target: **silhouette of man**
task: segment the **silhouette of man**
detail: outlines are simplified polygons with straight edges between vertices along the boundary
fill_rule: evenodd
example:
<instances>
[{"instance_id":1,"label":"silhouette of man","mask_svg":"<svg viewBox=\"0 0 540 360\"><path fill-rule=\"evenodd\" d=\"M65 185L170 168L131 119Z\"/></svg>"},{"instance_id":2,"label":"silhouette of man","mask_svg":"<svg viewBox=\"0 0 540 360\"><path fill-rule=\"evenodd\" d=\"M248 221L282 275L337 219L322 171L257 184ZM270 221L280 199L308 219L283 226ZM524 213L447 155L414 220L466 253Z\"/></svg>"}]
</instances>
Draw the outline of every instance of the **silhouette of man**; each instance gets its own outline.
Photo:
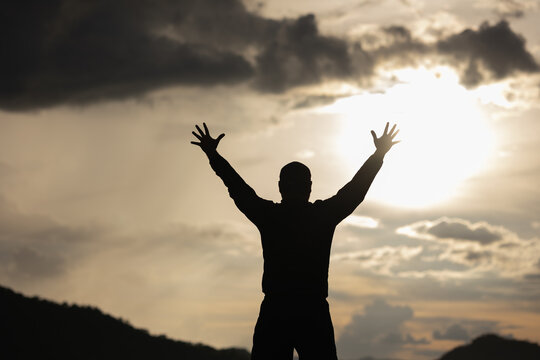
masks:
<instances>
[{"instance_id":1,"label":"silhouette of man","mask_svg":"<svg viewBox=\"0 0 540 360\"><path fill-rule=\"evenodd\" d=\"M363 200L371 184L382 165L384 156L397 141L393 141L398 132L395 124L388 132L388 122L380 138L371 130L376 150L348 183L329 199L309 202L311 190L311 176L309 168L300 162L291 162L281 169L278 186L283 200L277 203L260 198L255 192L217 151L217 146L225 134L212 138L205 123L203 131L197 124L193 135L199 140L190 142L199 146L206 154L215 173L222 179L237 207L260 231L263 251L264 265L262 288L265 295L254 332L251 358L255 360L267 359L278 360L293 358L293 349L297 350L301 360L337 360L333 327L326 299L328 295L328 274L330 250L335 227L352 212Z\"/></svg>"}]
</instances>

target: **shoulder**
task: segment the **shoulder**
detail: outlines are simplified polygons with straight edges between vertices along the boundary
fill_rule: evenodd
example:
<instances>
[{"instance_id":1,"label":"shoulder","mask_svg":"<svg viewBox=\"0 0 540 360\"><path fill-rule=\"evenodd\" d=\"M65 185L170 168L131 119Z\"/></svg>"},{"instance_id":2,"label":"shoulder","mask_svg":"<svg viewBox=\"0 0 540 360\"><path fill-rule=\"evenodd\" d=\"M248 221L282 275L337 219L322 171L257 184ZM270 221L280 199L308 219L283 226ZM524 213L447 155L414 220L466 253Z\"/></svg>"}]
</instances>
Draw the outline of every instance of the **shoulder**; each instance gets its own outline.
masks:
<instances>
[{"instance_id":1,"label":"shoulder","mask_svg":"<svg viewBox=\"0 0 540 360\"><path fill-rule=\"evenodd\" d=\"M279 208L280 204L275 202L274 201L261 198L260 197L259 206L264 208L267 209L275 209Z\"/></svg>"},{"instance_id":2,"label":"shoulder","mask_svg":"<svg viewBox=\"0 0 540 360\"><path fill-rule=\"evenodd\" d=\"M318 208L324 206L325 206L325 205L327 201L325 200L317 199L319 200L314 201L312 204L313 207Z\"/></svg>"},{"instance_id":3,"label":"shoulder","mask_svg":"<svg viewBox=\"0 0 540 360\"><path fill-rule=\"evenodd\" d=\"M322 200L319 199L310 204L311 206L314 210L322 211L320 210L326 209L328 205L326 200Z\"/></svg>"}]
</instances>

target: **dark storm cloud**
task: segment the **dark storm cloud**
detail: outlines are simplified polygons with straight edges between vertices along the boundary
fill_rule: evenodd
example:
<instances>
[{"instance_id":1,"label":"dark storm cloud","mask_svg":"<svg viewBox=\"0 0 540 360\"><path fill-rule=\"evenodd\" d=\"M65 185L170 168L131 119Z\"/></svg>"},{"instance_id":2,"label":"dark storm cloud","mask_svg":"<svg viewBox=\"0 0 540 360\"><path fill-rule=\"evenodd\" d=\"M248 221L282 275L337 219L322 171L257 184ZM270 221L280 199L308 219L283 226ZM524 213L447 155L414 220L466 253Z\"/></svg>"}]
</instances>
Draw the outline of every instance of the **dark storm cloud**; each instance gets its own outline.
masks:
<instances>
[{"instance_id":1,"label":"dark storm cloud","mask_svg":"<svg viewBox=\"0 0 540 360\"><path fill-rule=\"evenodd\" d=\"M214 47L245 53L250 53L255 67L254 86L259 90L265 92L279 93L296 86L317 83L325 79L372 75L373 63L368 54L363 51L360 44L350 44L346 40L321 34L318 29L317 21L313 14L307 14L294 19L285 19L277 20L265 18L247 11L240 0L217 1L209 0L196 1L182 21L174 25L175 36L191 42L210 44Z\"/></svg>"},{"instance_id":2,"label":"dark storm cloud","mask_svg":"<svg viewBox=\"0 0 540 360\"><path fill-rule=\"evenodd\" d=\"M411 35L410 30L403 26L393 25L383 28L383 31L397 39L401 40L399 41L409 42L413 39Z\"/></svg>"},{"instance_id":3,"label":"dark storm cloud","mask_svg":"<svg viewBox=\"0 0 540 360\"><path fill-rule=\"evenodd\" d=\"M435 52L432 45L428 44L421 40L414 38L409 29L401 25L391 25L393 26L384 27L375 33L369 33L362 36L361 40L367 49L369 49L368 53L373 62L378 65L382 63L390 62L393 66L407 66L414 65L425 56L433 55Z\"/></svg>"},{"instance_id":4,"label":"dark storm cloud","mask_svg":"<svg viewBox=\"0 0 540 360\"><path fill-rule=\"evenodd\" d=\"M462 71L462 83L471 86L510 76L517 72L536 72L539 67L526 49L524 39L513 31L505 20L494 25L484 24L477 30L470 29L440 40L434 44L415 39L408 28L398 25L381 28L371 42L367 36L356 42L321 34L314 15L306 15L293 19L268 19L247 10L240 0L169 0L111 1L53 0L47 2L31 0L25 2L9 2L3 5L4 18L0 22L0 36L2 43L2 55L0 59L0 108L10 110L26 110L63 104L86 104L106 100L141 96L151 90L167 86L180 85L206 86L247 82L260 92L281 93L294 87L319 83L326 80L337 79L360 84L369 84L376 73L377 66L390 61L394 66L413 65L427 57L443 56Z\"/></svg>"},{"instance_id":5,"label":"dark storm cloud","mask_svg":"<svg viewBox=\"0 0 540 360\"><path fill-rule=\"evenodd\" d=\"M449 62L460 71L460 82L467 87L472 87L495 80L504 79L519 72L530 73L538 72L540 68L532 55L526 48L525 38L513 31L507 21L503 20L492 25L485 21L478 29L469 28L459 33L439 39L432 44L413 37L409 29L403 26L391 26L383 28L378 34L370 34L363 39L366 44L372 44L369 53L377 65L387 61L396 66L414 66L427 57L439 56L442 62Z\"/></svg>"},{"instance_id":6,"label":"dark storm cloud","mask_svg":"<svg viewBox=\"0 0 540 360\"><path fill-rule=\"evenodd\" d=\"M345 77L350 81L362 83L364 79L371 80L376 73L376 68L383 64L390 64L390 68L419 65L427 58L438 57L438 61L452 65L460 71L460 81L465 86L472 87L509 77L519 73L537 73L540 68L531 53L527 50L525 39L513 31L507 21L503 20L494 24L484 23L477 29L467 29L459 33L442 38L432 43L414 37L407 27L400 25L394 25L381 28L378 32L365 34L360 41L349 44L347 49L341 40L326 38L325 41L334 42L335 47L318 56L319 59L329 58L337 68L320 68L310 72L309 81L289 82L281 78L273 79L283 85L269 89L281 91L289 87L320 80L324 77L317 74L330 75L335 78ZM286 74L286 69L299 76L294 67L294 62L288 61L283 57L279 74ZM314 34L317 28L313 24ZM309 24L315 19L310 18Z\"/></svg>"},{"instance_id":7,"label":"dark storm cloud","mask_svg":"<svg viewBox=\"0 0 540 360\"><path fill-rule=\"evenodd\" d=\"M43 2L37 0L29 2L9 2L3 6L3 14L10 14L0 25L3 46L0 67L2 81L0 87L0 107L12 110L22 110L66 103L89 103L101 100L137 96L149 90L170 85L183 84L206 85L235 83L255 77L256 87L264 91L281 92L293 86L315 83L326 77L343 77L351 74L350 59L346 41L320 35L313 15L279 21L267 19L248 12L239 0L205 1L183 0L92 2L62 0ZM253 66L246 58L251 48L257 55Z\"/></svg>"},{"instance_id":8,"label":"dark storm cloud","mask_svg":"<svg viewBox=\"0 0 540 360\"><path fill-rule=\"evenodd\" d=\"M3 47L0 62L1 75L0 96L0 107L7 109L27 109L63 103L83 103L107 99L134 96L151 89L173 84L199 84L206 85L236 82L250 77L253 71L251 66L242 56L198 43L183 43L155 33L164 24L182 21L184 11L188 12L194 1L175 2L164 0L154 2L148 1L96 1L92 2L76 1L37 1L3 3L3 14L10 14L2 20L0 27Z\"/></svg>"},{"instance_id":9,"label":"dark storm cloud","mask_svg":"<svg viewBox=\"0 0 540 360\"><path fill-rule=\"evenodd\" d=\"M482 24L478 30L467 29L460 33L438 42L437 46L439 53L452 56L456 61L466 63L467 67L461 78L463 84L469 86L475 86L486 80L479 67L484 66L495 79L503 79L519 71L527 73L537 72L539 67L532 55L526 50L524 38L513 31L506 20L493 25L486 23Z\"/></svg>"},{"instance_id":10,"label":"dark storm cloud","mask_svg":"<svg viewBox=\"0 0 540 360\"><path fill-rule=\"evenodd\" d=\"M368 56L359 45L351 47L345 40L320 34L318 28L315 16L310 14L293 19L272 20L247 12L241 2L229 0L222 3L205 0L190 8L190 13L184 20L174 27L174 33L182 39L208 44L214 47L242 52L246 49L255 51L254 62L255 71L254 84L257 89L264 92L279 93L296 86L316 83L327 78L344 78L356 74L371 74L373 65Z\"/></svg>"},{"instance_id":11,"label":"dark storm cloud","mask_svg":"<svg viewBox=\"0 0 540 360\"><path fill-rule=\"evenodd\" d=\"M325 77L344 78L352 75L352 66L347 43L341 39L321 36L318 31L314 15L307 15L299 18L292 23L284 22L278 31L279 35L261 51L257 57L257 73L256 86L263 91L280 92L294 86L310 84L319 82Z\"/></svg>"}]
</instances>

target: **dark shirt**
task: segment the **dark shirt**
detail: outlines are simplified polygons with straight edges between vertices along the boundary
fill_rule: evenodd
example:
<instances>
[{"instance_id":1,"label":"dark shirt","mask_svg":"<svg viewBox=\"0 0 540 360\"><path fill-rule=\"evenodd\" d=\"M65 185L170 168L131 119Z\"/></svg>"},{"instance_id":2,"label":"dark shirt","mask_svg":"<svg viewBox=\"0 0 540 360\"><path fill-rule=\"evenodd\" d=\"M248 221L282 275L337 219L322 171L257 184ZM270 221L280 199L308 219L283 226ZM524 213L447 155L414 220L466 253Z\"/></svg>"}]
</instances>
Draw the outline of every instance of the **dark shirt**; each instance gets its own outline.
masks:
<instances>
[{"instance_id":1,"label":"dark shirt","mask_svg":"<svg viewBox=\"0 0 540 360\"><path fill-rule=\"evenodd\" d=\"M306 295L326 298L328 294L328 271L331 245L335 227L352 212L363 200L375 176L382 165L382 157L376 153L369 158L359 170L351 181L330 198L313 202L293 203L285 201L277 203L260 198L221 155L216 152L209 155L211 166L227 187L230 195L238 208L258 229L261 235L264 263L264 270L262 282L262 289L265 295Z\"/></svg>"}]
</instances>

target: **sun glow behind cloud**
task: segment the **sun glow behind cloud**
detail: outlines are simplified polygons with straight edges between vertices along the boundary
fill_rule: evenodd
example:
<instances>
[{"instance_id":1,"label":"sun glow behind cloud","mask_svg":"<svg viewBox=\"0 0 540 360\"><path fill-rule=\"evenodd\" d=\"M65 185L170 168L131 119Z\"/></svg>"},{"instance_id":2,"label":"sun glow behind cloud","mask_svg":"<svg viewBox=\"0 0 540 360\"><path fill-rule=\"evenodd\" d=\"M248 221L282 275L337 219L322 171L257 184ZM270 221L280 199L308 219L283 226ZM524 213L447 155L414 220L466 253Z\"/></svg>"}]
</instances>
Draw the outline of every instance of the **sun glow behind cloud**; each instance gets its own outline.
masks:
<instances>
[{"instance_id":1,"label":"sun glow behind cloud","mask_svg":"<svg viewBox=\"0 0 540 360\"><path fill-rule=\"evenodd\" d=\"M432 69L414 69L410 68L393 71L391 75L398 82L383 93L367 93L339 100L320 111L338 114L342 121L342 133L336 140L336 147L348 168L357 168L362 154L370 154L374 148L368 132L373 129L380 136L386 122L396 123L401 131L396 139L402 140L386 158L384 167L370 192L371 198L391 205L409 207L423 207L437 204L450 199L458 192L462 181L476 174L486 166L494 148L494 139L476 95L459 84L459 78L454 71L446 67L439 67Z\"/></svg>"}]
</instances>

